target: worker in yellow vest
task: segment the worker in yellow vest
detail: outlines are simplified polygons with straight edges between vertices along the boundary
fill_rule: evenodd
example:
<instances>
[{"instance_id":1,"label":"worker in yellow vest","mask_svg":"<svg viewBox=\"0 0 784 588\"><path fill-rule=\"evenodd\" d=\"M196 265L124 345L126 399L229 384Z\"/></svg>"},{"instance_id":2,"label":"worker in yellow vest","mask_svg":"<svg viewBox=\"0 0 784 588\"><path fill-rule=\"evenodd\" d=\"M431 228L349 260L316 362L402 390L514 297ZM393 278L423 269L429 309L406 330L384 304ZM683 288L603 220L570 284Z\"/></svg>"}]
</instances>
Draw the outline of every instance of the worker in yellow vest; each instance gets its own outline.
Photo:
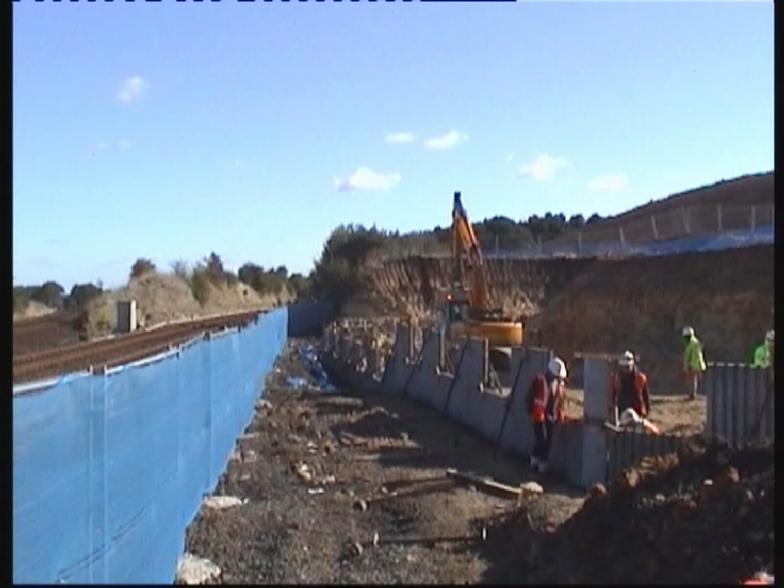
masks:
<instances>
[{"instance_id":1,"label":"worker in yellow vest","mask_svg":"<svg viewBox=\"0 0 784 588\"><path fill-rule=\"evenodd\" d=\"M685 345L683 356L683 373L688 385L688 389L689 399L696 399L700 379L707 367L703 356L702 345L696 336L693 328L689 326L683 328L682 334L684 339Z\"/></svg>"},{"instance_id":2,"label":"worker in yellow vest","mask_svg":"<svg viewBox=\"0 0 784 588\"><path fill-rule=\"evenodd\" d=\"M754 352L751 367L764 368L768 368L774 366L774 330L770 329L766 334L764 342L757 347Z\"/></svg>"}]
</instances>

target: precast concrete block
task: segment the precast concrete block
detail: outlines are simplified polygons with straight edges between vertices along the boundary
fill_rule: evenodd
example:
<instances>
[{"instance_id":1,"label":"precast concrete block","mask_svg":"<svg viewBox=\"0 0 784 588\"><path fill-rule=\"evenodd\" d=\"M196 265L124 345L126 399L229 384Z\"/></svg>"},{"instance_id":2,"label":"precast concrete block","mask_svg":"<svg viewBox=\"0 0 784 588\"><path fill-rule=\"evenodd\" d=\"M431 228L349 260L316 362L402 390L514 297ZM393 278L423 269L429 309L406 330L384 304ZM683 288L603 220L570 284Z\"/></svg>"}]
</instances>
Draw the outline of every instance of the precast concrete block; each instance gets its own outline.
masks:
<instances>
[{"instance_id":1,"label":"precast concrete block","mask_svg":"<svg viewBox=\"0 0 784 588\"><path fill-rule=\"evenodd\" d=\"M469 392L465 397L467 403L463 411L464 421L468 427L479 434L487 440L493 443L497 442L499 428L503 419L509 397L502 397L493 391L487 390L483 392L482 391Z\"/></svg>"},{"instance_id":2,"label":"precast concrete block","mask_svg":"<svg viewBox=\"0 0 784 588\"><path fill-rule=\"evenodd\" d=\"M584 357L584 399L583 403L585 419L589 421L604 421L611 416L610 398L608 386L612 368L610 360L601 358Z\"/></svg>"},{"instance_id":3,"label":"precast concrete block","mask_svg":"<svg viewBox=\"0 0 784 588\"><path fill-rule=\"evenodd\" d=\"M552 351L540 348L526 347L522 352L522 357L516 362L519 367L519 372L516 383L512 390L507 415L500 433L500 446L504 449L526 455L530 454L533 444L533 430L526 404L526 397L534 377L539 373L544 373L552 356Z\"/></svg>"},{"instance_id":4,"label":"precast concrete block","mask_svg":"<svg viewBox=\"0 0 784 588\"><path fill-rule=\"evenodd\" d=\"M483 356L483 342L479 339L468 339L465 344L460 356L460 362L456 369L455 378L449 391L447 400L443 410L451 419L467 425L466 411L469 404L469 396L473 394L479 394L479 386L482 382Z\"/></svg>"}]
</instances>

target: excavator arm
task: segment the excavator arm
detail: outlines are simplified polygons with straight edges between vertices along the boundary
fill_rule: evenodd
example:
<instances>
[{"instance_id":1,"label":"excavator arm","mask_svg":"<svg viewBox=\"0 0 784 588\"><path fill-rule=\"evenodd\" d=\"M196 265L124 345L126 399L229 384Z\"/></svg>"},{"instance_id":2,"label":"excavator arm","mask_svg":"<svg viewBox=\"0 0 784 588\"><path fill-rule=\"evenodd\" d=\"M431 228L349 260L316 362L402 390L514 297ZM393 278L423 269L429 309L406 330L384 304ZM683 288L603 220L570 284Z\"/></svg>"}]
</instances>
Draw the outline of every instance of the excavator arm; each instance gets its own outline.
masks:
<instances>
[{"instance_id":1,"label":"excavator arm","mask_svg":"<svg viewBox=\"0 0 784 588\"><path fill-rule=\"evenodd\" d=\"M452 215L452 252L455 265L455 280L463 284L463 259L467 266L469 289L468 295L469 309L472 314L481 315L487 311L489 297L484 265L480 246L461 201L460 192L455 192Z\"/></svg>"}]
</instances>

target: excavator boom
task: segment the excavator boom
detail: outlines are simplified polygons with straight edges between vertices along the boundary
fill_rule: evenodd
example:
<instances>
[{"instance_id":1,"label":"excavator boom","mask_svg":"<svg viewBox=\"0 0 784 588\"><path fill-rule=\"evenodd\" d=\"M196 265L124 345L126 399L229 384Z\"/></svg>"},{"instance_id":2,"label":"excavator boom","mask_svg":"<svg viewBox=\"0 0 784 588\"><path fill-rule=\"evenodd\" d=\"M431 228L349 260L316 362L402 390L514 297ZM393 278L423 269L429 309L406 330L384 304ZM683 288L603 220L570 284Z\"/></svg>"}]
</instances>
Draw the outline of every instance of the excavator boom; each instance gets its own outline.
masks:
<instances>
[{"instance_id":1,"label":"excavator boom","mask_svg":"<svg viewBox=\"0 0 784 588\"><path fill-rule=\"evenodd\" d=\"M450 333L487 338L492 346L509 346L522 344L523 334L523 323L502 318L500 310L489 309L489 292L486 271L480 245L461 201L460 192L455 192L452 213L452 251L454 266L454 284L461 291L450 294L447 317ZM464 313L460 306L466 298L468 303Z\"/></svg>"}]
</instances>

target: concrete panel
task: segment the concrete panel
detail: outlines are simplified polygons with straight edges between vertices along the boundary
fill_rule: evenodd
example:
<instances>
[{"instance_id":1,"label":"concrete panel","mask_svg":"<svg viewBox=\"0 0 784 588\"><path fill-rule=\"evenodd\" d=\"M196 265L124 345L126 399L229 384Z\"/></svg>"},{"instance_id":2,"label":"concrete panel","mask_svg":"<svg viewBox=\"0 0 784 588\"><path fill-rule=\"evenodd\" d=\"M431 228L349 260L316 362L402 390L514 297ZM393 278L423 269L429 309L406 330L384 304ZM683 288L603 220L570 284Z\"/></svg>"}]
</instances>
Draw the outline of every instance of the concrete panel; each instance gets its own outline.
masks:
<instances>
[{"instance_id":1,"label":"concrete panel","mask_svg":"<svg viewBox=\"0 0 784 588\"><path fill-rule=\"evenodd\" d=\"M407 360L407 356L411 345L411 331L408 325L398 324L397 329L396 338L391 355L387 363L382 381L382 389L385 393L396 394L401 394L409 377L412 367Z\"/></svg>"},{"instance_id":2,"label":"concrete panel","mask_svg":"<svg viewBox=\"0 0 784 588\"><path fill-rule=\"evenodd\" d=\"M610 415L609 404L608 384L611 373L611 363L604 359L585 357L583 378L584 382L584 418L589 421L594 420L603 421Z\"/></svg>"},{"instance_id":3,"label":"concrete panel","mask_svg":"<svg viewBox=\"0 0 784 588\"><path fill-rule=\"evenodd\" d=\"M481 340L471 339L465 343L459 365L456 369L455 379L449 392L444 411L452 420L468 425L467 412L470 396L479 393L479 386L482 382L483 362L483 344Z\"/></svg>"},{"instance_id":4,"label":"concrete panel","mask_svg":"<svg viewBox=\"0 0 784 588\"><path fill-rule=\"evenodd\" d=\"M422 358L419 367L412 375L407 387L407 395L419 401L441 410L445 402L446 392L453 380L439 375L437 367L439 351L439 343L437 335L425 339L422 350Z\"/></svg>"},{"instance_id":5,"label":"concrete panel","mask_svg":"<svg viewBox=\"0 0 784 588\"><path fill-rule=\"evenodd\" d=\"M501 397L491 391L482 392L478 390L474 392L469 391L464 398L467 403L463 410L463 420L469 428L493 443L497 442L499 428L503 419L509 397Z\"/></svg>"},{"instance_id":6,"label":"concrete panel","mask_svg":"<svg viewBox=\"0 0 784 588\"><path fill-rule=\"evenodd\" d=\"M548 363L552 356L552 352L548 350L535 348L525 348L522 352L522 357L519 364L512 364L514 369L519 365L520 372L515 386L512 390L510 398L509 412L500 435L500 446L504 449L528 456L533 446L533 431L525 400L534 376L545 371ZM513 359L515 354L513 349Z\"/></svg>"}]
</instances>

